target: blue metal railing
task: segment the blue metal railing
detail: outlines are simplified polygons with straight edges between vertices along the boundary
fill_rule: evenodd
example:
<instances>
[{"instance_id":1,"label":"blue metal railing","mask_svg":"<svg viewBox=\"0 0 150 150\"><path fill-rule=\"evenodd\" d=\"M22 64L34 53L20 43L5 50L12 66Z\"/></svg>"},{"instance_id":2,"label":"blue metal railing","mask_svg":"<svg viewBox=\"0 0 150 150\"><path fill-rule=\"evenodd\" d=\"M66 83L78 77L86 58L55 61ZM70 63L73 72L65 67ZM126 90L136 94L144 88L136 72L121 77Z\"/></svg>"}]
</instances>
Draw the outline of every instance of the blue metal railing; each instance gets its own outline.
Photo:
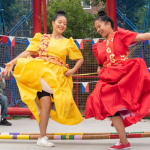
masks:
<instances>
[{"instance_id":1,"label":"blue metal railing","mask_svg":"<svg viewBox=\"0 0 150 150\"><path fill-rule=\"evenodd\" d=\"M129 26L136 32L140 32L140 30L124 15L126 14L123 14L117 7L117 13Z\"/></svg>"},{"instance_id":2,"label":"blue metal railing","mask_svg":"<svg viewBox=\"0 0 150 150\"><path fill-rule=\"evenodd\" d=\"M3 27L3 25L5 29L5 23L3 13L2 5L1 4L1 0L0 2L0 11L1 15L0 19L1 29L1 34L4 34ZM2 18L1 19L1 17L2 17Z\"/></svg>"},{"instance_id":3,"label":"blue metal railing","mask_svg":"<svg viewBox=\"0 0 150 150\"><path fill-rule=\"evenodd\" d=\"M5 32L8 34L6 35L11 35L21 27L21 25L23 25L33 14L33 9L32 9L24 16L23 17L9 32Z\"/></svg>"},{"instance_id":4,"label":"blue metal railing","mask_svg":"<svg viewBox=\"0 0 150 150\"><path fill-rule=\"evenodd\" d=\"M147 32L149 20L149 16L150 4L149 0L147 0L147 5L144 7L146 8L145 15L144 24L143 29L143 33L144 31ZM146 45L146 43L144 43L143 55L142 58L144 58L145 51ZM141 52L142 52L143 44L142 42L141 48ZM147 18L147 22L146 24L146 20ZM141 58L142 53L140 56ZM146 30L145 28L146 25ZM148 12L147 13L147 11L148 11Z\"/></svg>"},{"instance_id":5,"label":"blue metal railing","mask_svg":"<svg viewBox=\"0 0 150 150\"><path fill-rule=\"evenodd\" d=\"M2 20L0 16L1 32L2 30L1 34L3 35L5 30L5 34L7 35L11 35L15 33L13 32L15 32L29 19L33 14L33 8L25 15L23 17L9 32L7 32L4 18L3 11L1 3L1 0L0 1L0 11L2 18ZM33 5L33 0L32 3ZM4 27L4 30L3 29Z\"/></svg>"},{"instance_id":6,"label":"blue metal railing","mask_svg":"<svg viewBox=\"0 0 150 150\"><path fill-rule=\"evenodd\" d=\"M3 36L4 34L8 36L8 35L12 35L28 20L30 19L33 14L33 8L28 11L26 15L25 15L11 28L9 32L8 32L6 28L4 16L2 6L1 0L0 1L0 30L1 30L0 34L1 34L0 36ZM10 92L11 98L11 102L9 107L11 106L15 106L19 104L20 104L20 107L24 107L23 102L21 104L21 99L17 99L15 89L16 85L15 80L13 77L10 77L9 80L10 87L11 93ZM3 46L4 48L5 54L4 54L6 57L6 62L9 62L11 59L11 50L9 46L6 45L8 44L1 43L0 46ZM25 45L27 45L27 38L19 38L19 37L15 39L15 43L19 43ZM33 0L32 0L32 4L33 4Z\"/></svg>"},{"instance_id":7,"label":"blue metal railing","mask_svg":"<svg viewBox=\"0 0 150 150\"><path fill-rule=\"evenodd\" d=\"M119 10L118 5L116 9L118 11L116 12L119 16L119 18L120 16L122 20L123 19L130 28L136 32L142 33L147 32L149 20L149 16L150 10L149 12L150 8L150 1L148 0L147 0L145 8L146 9L145 12L145 16L143 24L143 31L140 31L132 22L132 21L127 18L125 14L120 11L122 10ZM140 57L144 58L145 48L146 43L141 42L142 44L141 43L140 53ZM117 0L116 0L116 4L117 4Z\"/></svg>"}]
</instances>

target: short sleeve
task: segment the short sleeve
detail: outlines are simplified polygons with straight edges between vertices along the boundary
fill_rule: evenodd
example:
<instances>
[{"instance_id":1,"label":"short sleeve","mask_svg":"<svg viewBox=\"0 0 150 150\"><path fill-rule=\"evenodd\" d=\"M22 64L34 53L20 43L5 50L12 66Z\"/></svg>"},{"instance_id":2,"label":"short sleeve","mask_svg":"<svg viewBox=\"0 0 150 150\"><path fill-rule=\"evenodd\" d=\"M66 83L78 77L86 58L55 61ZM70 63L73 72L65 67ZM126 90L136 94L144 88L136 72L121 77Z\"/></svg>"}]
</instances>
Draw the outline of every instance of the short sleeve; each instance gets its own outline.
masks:
<instances>
[{"instance_id":1,"label":"short sleeve","mask_svg":"<svg viewBox=\"0 0 150 150\"><path fill-rule=\"evenodd\" d=\"M99 65L101 63L99 59L98 54L97 47L99 43L95 43L92 48L93 51Z\"/></svg>"},{"instance_id":2,"label":"short sleeve","mask_svg":"<svg viewBox=\"0 0 150 150\"><path fill-rule=\"evenodd\" d=\"M31 41L30 45L27 47L26 51L33 51L37 52L38 51L38 47L41 39L42 34L40 33L36 33L32 40Z\"/></svg>"},{"instance_id":3,"label":"short sleeve","mask_svg":"<svg viewBox=\"0 0 150 150\"><path fill-rule=\"evenodd\" d=\"M74 41L72 37L69 39L70 45L68 55L69 55L69 59L70 59L74 60L83 58L81 51L79 50Z\"/></svg>"},{"instance_id":4,"label":"short sleeve","mask_svg":"<svg viewBox=\"0 0 150 150\"><path fill-rule=\"evenodd\" d=\"M125 44L127 46L131 45L132 43L133 45L133 40L134 40L138 33L137 33L127 30L120 28L118 28L118 33L121 40L123 44Z\"/></svg>"}]
</instances>

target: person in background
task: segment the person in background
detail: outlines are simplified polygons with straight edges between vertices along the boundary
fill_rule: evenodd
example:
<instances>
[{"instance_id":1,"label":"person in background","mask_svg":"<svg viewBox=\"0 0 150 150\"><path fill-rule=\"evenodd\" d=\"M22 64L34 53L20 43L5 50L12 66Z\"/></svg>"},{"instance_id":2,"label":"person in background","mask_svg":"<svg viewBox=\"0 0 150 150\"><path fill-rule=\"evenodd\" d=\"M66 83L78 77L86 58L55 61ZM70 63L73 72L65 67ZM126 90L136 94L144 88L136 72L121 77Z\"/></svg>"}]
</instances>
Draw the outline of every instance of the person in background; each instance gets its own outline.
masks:
<instances>
[{"instance_id":1,"label":"person in background","mask_svg":"<svg viewBox=\"0 0 150 150\"><path fill-rule=\"evenodd\" d=\"M7 104L8 100L6 96L4 95L3 94L3 90L5 87L6 86L5 79L1 77L1 74L0 76L0 98L1 112L0 125L9 126L13 125L12 124L6 120L7 116Z\"/></svg>"}]
</instances>

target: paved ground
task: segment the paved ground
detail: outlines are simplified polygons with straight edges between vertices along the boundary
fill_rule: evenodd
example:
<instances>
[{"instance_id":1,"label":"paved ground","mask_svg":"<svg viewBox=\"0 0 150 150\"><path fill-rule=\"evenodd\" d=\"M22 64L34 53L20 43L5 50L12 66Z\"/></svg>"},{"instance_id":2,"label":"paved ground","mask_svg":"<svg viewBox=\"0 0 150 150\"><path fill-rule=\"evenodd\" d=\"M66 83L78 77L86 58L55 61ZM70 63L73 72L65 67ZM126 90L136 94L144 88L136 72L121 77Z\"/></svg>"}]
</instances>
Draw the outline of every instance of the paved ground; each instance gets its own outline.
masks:
<instances>
[{"instance_id":1,"label":"paved ground","mask_svg":"<svg viewBox=\"0 0 150 150\"><path fill-rule=\"evenodd\" d=\"M118 142L118 139L108 139L106 140L75 140L64 140L52 141L55 143L56 147L42 147L36 146L36 140L0 140L0 150L45 150L49 149L58 150L107 150L107 148L113 145ZM51 120L49 122L48 131L49 133L58 132L110 132L116 132L114 128L110 126L111 122L107 119L103 121L98 121L93 118L91 119L85 120L81 123L77 125L71 126L67 126L59 124ZM39 133L38 125L37 124L36 120L25 119L21 119L19 120L10 120L10 122L14 125L10 126L12 127L0 126L0 132L11 132L30 133L28 132L35 133ZM149 150L150 148L150 138L138 138L134 139L129 139L130 142L132 146L132 150ZM127 132L140 131L150 131L150 120L143 120L137 123L137 124L127 128L126 129Z\"/></svg>"}]
</instances>

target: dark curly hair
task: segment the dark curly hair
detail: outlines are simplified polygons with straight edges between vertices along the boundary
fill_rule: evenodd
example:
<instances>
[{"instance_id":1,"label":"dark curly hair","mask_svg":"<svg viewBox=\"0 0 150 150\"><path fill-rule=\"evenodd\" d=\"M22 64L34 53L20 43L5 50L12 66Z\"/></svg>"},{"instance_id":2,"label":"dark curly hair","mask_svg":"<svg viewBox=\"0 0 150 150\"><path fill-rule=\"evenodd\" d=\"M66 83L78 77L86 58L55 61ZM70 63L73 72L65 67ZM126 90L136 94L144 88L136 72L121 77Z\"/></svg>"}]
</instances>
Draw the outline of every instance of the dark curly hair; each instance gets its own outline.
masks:
<instances>
[{"instance_id":1,"label":"dark curly hair","mask_svg":"<svg viewBox=\"0 0 150 150\"><path fill-rule=\"evenodd\" d=\"M67 20L66 16L66 12L62 10L57 11L57 14L53 17L52 21L54 21L60 16L64 16Z\"/></svg>"},{"instance_id":2,"label":"dark curly hair","mask_svg":"<svg viewBox=\"0 0 150 150\"><path fill-rule=\"evenodd\" d=\"M106 16L106 12L104 10L100 10L98 13L98 17L95 18L94 23L96 20L100 20L106 23L110 22L111 24L112 30L114 27L114 22L107 14Z\"/></svg>"}]
</instances>

